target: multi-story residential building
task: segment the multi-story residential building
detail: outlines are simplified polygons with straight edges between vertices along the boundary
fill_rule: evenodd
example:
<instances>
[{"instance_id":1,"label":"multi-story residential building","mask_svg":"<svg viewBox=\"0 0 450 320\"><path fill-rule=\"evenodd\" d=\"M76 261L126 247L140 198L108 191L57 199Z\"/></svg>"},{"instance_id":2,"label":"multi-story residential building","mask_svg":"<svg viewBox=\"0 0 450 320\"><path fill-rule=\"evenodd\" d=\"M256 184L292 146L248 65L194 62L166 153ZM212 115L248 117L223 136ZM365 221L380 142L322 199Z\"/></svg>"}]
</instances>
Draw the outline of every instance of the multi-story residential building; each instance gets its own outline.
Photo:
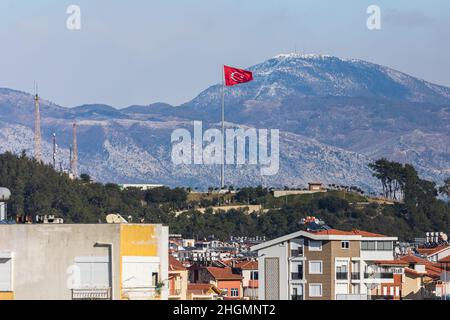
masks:
<instances>
[{"instance_id":1,"label":"multi-story residential building","mask_svg":"<svg viewBox=\"0 0 450 320\"><path fill-rule=\"evenodd\" d=\"M384 296L399 297L400 293L397 288L399 277L403 272L404 264L394 260L394 243L398 238L357 230L349 231L336 230L327 227L312 231L300 231L251 247L258 255L259 287L259 299L288 300L323 300L346 299L368 299L379 295Z\"/></svg>"},{"instance_id":2,"label":"multi-story residential building","mask_svg":"<svg viewBox=\"0 0 450 320\"><path fill-rule=\"evenodd\" d=\"M0 299L34 300L103 299L168 299L168 227L160 225L140 224L124 224L18 224L0 225Z\"/></svg>"},{"instance_id":3,"label":"multi-story residential building","mask_svg":"<svg viewBox=\"0 0 450 320\"><path fill-rule=\"evenodd\" d=\"M253 260L249 260L245 261L239 262L235 264L235 268L239 274L241 274L243 278L243 295L244 299L254 300L258 300L258 287L259 283L258 276L258 262Z\"/></svg>"},{"instance_id":4,"label":"multi-story residential building","mask_svg":"<svg viewBox=\"0 0 450 320\"><path fill-rule=\"evenodd\" d=\"M438 296L441 296L446 287L450 284L445 281L441 281L442 269L440 265L436 264L412 254L409 254L399 258L407 264L405 270L405 274L402 289L402 297L405 299L421 300L426 299L434 299Z\"/></svg>"},{"instance_id":5,"label":"multi-story residential building","mask_svg":"<svg viewBox=\"0 0 450 320\"><path fill-rule=\"evenodd\" d=\"M169 256L169 292L168 294L169 300L187 300L188 276L188 271L186 267L179 261L173 256Z\"/></svg>"},{"instance_id":6,"label":"multi-story residential building","mask_svg":"<svg viewBox=\"0 0 450 320\"><path fill-rule=\"evenodd\" d=\"M209 267L197 265L192 265L189 269L189 278L191 283L197 283L212 284L219 289L224 299L242 299L243 295L243 289L242 282L243 278L239 273L234 273L232 268L228 267Z\"/></svg>"}]
</instances>

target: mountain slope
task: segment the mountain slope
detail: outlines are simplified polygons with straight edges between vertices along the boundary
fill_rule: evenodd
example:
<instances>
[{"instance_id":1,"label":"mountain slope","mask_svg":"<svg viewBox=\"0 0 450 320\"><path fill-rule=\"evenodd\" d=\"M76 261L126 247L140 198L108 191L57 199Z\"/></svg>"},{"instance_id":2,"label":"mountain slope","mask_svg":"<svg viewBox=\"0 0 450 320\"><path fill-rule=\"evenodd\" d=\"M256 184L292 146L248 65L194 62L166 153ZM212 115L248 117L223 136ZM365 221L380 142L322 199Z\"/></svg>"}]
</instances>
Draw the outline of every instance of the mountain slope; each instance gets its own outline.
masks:
<instances>
[{"instance_id":1,"label":"mountain slope","mask_svg":"<svg viewBox=\"0 0 450 320\"><path fill-rule=\"evenodd\" d=\"M450 89L423 81L386 67L358 60L342 59L328 56L287 54L275 57L250 68L255 74L256 81L226 89L226 118L228 125L281 130L281 163L279 175L263 178L256 167L239 168L227 166L227 184L239 185L262 184L273 186L298 186L312 180L320 180L326 183L353 185L374 190L378 187L366 165L375 158L386 157L396 161L413 163L424 177L439 181L450 173ZM70 109L45 101L41 102L45 160L50 161L51 132L57 132L62 166L66 167L71 141L71 122L78 121L80 171L88 173L100 181L165 183L172 186L189 185L205 188L219 183L220 168L212 166L174 166L170 160L171 150L170 136L174 129L187 128L192 132L192 120L203 121L204 128L219 127L221 93L220 86L214 85L201 93L191 101L177 107L162 103L145 106L133 106L119 110L103 105L86 105ZM19 153L24 148L30 155L33 149L32 138L34 104L32 95L8 89L0 89L0 151L11 150Z\"/></svg>"}]
</instances>

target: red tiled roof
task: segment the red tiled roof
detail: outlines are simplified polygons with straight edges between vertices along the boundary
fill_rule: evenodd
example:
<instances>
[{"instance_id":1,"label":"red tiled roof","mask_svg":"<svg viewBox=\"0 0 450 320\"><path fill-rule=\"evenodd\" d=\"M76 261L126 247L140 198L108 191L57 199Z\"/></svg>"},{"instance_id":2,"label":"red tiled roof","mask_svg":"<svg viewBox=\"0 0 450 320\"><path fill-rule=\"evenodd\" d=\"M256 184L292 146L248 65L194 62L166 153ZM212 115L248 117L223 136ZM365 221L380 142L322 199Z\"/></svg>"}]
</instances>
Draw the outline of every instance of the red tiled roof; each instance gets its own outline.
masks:
<instances>
[{"instance_id":1,"label":"red tiled roof","mask_svg":"<svg viewBox=\"0 0 450 320\"><path fill-rule=\"evenodd\" d=\"M408 255L400 257L400 260L404 261L408 263L423 264L425 265L429 263L430 262L426 260L411 254Z\"/></svg>"},{"instance_id":2,"label":"red tiled roof","mask_svg":"<svg viewBox=\"0 0 450 320\"><path fill-rule=\"evenodd\" d=\"M329 230L309 231L311 233L321 235L359 235L363 237L387 237L384 235L378 234L360 230L354 229L356 230L349 231L345 231L334 229L329 229Z\"/></svg>"},{"instance_id":3,"label":"red tiled roof","mask_svg":"<svg viewBox=\"0 0 450 320\"><path fill-rule=\"evenodd\" d=\"M421 273L413 269L409 268L405 268L405 273L408 274L414 275L417 276L425 275L427 273Z\"/></svg>"},{"instance_id":4,"label":"red tiled roof","mask_svg":"<svg viewBox=\"0 0 450 320\"><path fill-rule=\"evenodd\" d=\"M374 262L377 264L383 265L396 266L404 266L408 265L408 262L401 260L379 260Z\"/></svg>"},{"instance_id":5,"label":"red tiled roof","mask_svg":"<svg viewBox=\"0 0 450 320\"><path fill-rule=\"evenodd\" d=\"M169 256L169 271L183 271L187 270L185 266L179 261L174 257L173 256Z\"/></svg>"},{"instance_id":6,"label":"red tiled roof","mask_svg":"<svg viewBox=\"0 0 450 320\"><path fill-rule=\"evenodd\" d=\"M450 247L450 245L446 244L447 245L440 245L436 247L432 248L419 248L418 247L417 252L423 255L428 256L435 254L441 251Z\"/></svg>"},{"instance_id":7,"label":"red tiled roof","mask_svg":"<svg viewBox=\"0 0 450 320\"><path fill-rule=\"evenodd\" d=\"M245 270L257 270L258 268L258 262L256 261L244 261L236 264L236 268L239 268Z\"/></svg>"},{"instance_id":8,"label":"red tiled roof","mask_svg":"<svg viewBox=\"0 0 450 320\"><path fill-rule=\"evenodd\" d=\"M399 259L401 260L411 264L420 264L425 265L425 269L426 273L418 273L418 272L414 270L410 271L408 270L411 274L414 272L418 275L426 275L430 277L440 277L441 271L442 271L440 267L438 267L433 263L429 262L429 261L416 256L415 256L411 254L410 255L404 256ZM410 268L405 268L405 273L408 269Z\"/></svg>"},{"instance_id":9,"label":"red tiled roof","mask_svg":"<svg viewBox=\"0 0 450 320\"><path fill-rule=\"evenodd\" d=\"M217 293L219 293L219 291L213 284L193 283L188 283L188 288L187 288L189 293L205 294L209 292L208 291L212 290L216 292Z\"/></svg>"},{"instance_id":10,"label":"red tiled roof","mask_svg":"<svg viewBox=\"0 0 450 320\"><path fill-rule=\"evenodd\" d=\"M224 268L214 267L206 267L207 271L217 280L242 280L243 278L241 275L232 273L232 269L228 267Z\"/></svg>"},{"instance_id":11,"label":"red tiled roof","mask_svg":"<svg viewBox=\"0 0 450 320\"><path fill-rule=\"evenodd\" d=\"M439 260L440 263L450 263L450 255L448 256L447 256Z\"/></svg>"}]
</instances>

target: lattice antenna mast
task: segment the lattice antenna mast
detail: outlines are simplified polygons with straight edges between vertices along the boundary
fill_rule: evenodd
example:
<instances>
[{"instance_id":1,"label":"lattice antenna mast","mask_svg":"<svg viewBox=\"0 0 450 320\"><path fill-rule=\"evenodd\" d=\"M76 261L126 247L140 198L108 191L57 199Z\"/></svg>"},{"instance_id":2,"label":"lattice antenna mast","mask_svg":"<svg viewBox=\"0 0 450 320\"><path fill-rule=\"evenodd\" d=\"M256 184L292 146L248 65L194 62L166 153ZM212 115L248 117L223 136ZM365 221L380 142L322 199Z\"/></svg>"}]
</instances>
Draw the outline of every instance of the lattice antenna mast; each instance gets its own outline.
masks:
<instances>
[{"instance_id":1,"label":"lattice antenna mast","mask_svg":"<svg viewBox=\"0 0 450 320\"><path fill-rule=\"evenodd\" d=\"M35 82L34 86L35 92L35 135L34 139L35 145L35 157L36 161L40 162L42 159L42 149L41 130L41 126L40 107L39 103L38 86L36 82Z\"/></svg>"},{"instance_id":2,"label":"lattice antenna mast","mask_svg":"<svg viewBox=\"0 0 450 320\"><path fill-rule=\"evenodd\" d=\"M73 138L72 155L71 168L71 172L74 177L77 177L78 174L77 170L78 166L78 155L77 136L77 127L76 123L73 123Z\"/></svg>"},{"instance_id":3,"label":"lattice antenna mast","mask_svg":"<svg viewBox=\"0 0 450 320\"><path fill-rule=\"evenodd\" d=\"M52 137L53 151L53 167L56 171L56 165L57 155L58 149L57 151L57 146L56 133L53 133Z\"/></svg>"}]
</instances>

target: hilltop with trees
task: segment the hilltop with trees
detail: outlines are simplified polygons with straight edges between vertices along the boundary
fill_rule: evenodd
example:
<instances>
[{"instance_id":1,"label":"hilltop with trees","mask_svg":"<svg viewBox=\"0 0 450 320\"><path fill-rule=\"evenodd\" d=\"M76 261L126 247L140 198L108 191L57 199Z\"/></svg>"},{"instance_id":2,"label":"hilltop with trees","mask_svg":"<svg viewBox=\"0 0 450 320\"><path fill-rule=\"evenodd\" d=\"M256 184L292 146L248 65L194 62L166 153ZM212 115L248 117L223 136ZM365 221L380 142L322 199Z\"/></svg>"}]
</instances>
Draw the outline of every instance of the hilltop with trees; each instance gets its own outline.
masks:
<instances>
[{"instance_id":1,"label":"hilltop with trees","mask_svg":"<svg viewBox=\"0 0 450 320\"><path fill-rule=\"evenodd\" d=\"M324 193L297 195L278 198L274 198L269 189L262 187L228 188L235 191L220 195L212 190L206 194L190 193L188 188L158 188L145 191L134 189L121 190L117 184L102 184L91 181L90 177L84 173L79 179L71 180L67 174L55 171L50 165L45 165L27 157L24 153L18 156L10 153L0 154L0 185L9 188L13 195L9 205L9 214L11 218L20 215L54 214L64 218L66 223L96 223L105 221L105 216L110 213L119 213L126 218L131 217L133 222L160 223L169 225L172 233L180 233L187 237L204 238L212 235L221 239L226 239L230 236L251 236L264 235L271 238L299 230L302 226L300 222L302 218L313 215L323 220L332 227L347 230L357 228L389 235L394 235L406 240L421 236L428 231L449 231L450 204L438 197L439 193L444 197L449 197L450 179L446 180L444 185L438 187L433 182L421 179L413 167L381 159L370 165L376 177L380 180L385 198L396 200L389 205L382 204L372 201L358 187L331 186L329 191ZM215 213L210 208L201 214L196 208L215 206L223 203L240 204L260 204L266 209L264 213L247 213L243 210L220 211Z\"/></svg>"}]
</instances>

